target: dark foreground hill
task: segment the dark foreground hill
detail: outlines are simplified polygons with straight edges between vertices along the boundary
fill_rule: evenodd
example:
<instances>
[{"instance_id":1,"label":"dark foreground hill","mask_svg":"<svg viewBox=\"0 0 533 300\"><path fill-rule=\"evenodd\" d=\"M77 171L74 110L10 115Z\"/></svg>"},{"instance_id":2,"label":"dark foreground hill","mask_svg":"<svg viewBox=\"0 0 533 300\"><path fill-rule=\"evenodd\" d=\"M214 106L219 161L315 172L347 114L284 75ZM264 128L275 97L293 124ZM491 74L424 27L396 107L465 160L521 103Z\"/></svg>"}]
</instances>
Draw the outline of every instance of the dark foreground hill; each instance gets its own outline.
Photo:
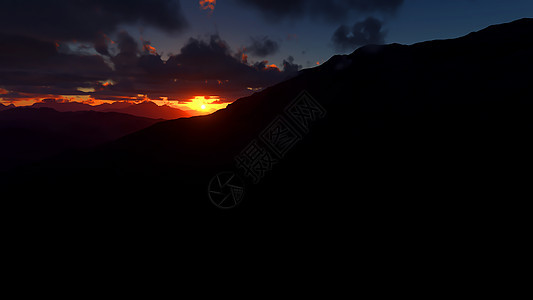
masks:
<instances>
[{"instance_id":1,"label":"dark foreground hill","mask_svg":"<svg viewBox=\"0 0 533 300\"><path fill-rule=\"evenodd\" d=\"M5 171L15 166L35 162L54 155L64 155L64 152L71 150L78 150L96 146L116 139L154 124L160 120L138 117L127 114L88 111L74 112L59 112L50 108L14 108L0 111L0 156L2 160L0 171Z\"/></svg>"},{"instance_id":2,"label":"dark foreground hill","mask_svg":"<svg viewBox=\"0 0 533 300\"><path fill-rule=\"evenodd\" d=\"M162 122L127 136L80 157L44 163L36 168L20 171L25 180L22 185L37 185L44 195L54 195L54 207L69 210L71 215L108 213L114 218L127 217L133 220L173 220L200 214L219 214L273 222L281 217L319 222L344 220L371 227L405 223L423 224L437 220L445 227L460 219L474 219L502 201L509 201L527 189L531 167L533 113L533 19L523 19L512 23L493 26L458 39L426 42L409 46L396 44L362 47L350 55L336 56L321 66L301 71L297 77L235 102L226 109L208 116ZM219 210L208 198L221 195L245 199L233 210ZM292 101L305 91L320 104L295 110L296 121L289 117ZM242 179L229 188L214 175L228 171ZM246 155L259 169L259 181L246 166ZM264 143L265 139L273 141L277 152Z\"/></svg>"}]
</instances>

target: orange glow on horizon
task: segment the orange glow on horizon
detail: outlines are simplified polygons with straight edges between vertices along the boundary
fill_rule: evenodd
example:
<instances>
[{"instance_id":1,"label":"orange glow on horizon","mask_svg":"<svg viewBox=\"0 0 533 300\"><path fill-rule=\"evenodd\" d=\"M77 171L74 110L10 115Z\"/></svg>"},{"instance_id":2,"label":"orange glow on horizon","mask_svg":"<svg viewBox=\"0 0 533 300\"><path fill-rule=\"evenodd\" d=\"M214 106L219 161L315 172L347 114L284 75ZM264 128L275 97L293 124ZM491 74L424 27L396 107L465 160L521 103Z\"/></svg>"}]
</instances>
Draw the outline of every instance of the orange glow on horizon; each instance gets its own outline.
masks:
<instances>
[{"instance_id":1,"label":"orange glow on horizon","mask_svg":"<svg viewBox=\"0 0 533 300\"><path fill-rule=\"evenodd\" d=\"M227 107L230 103L216 95L208 96L195 96L187 100L169 100L169 97L159 97L159 99L151 99L145 94L140 94L133 96L108 97L105 99L100 99L94 98L90 95L67 95L33 94L23 94L15 99L6 99L1 96L9 93L7 89L0 88L0 103L6 105L13 104L17 107L24 106L30 106L36 103L40 103L47 99L53 100L57 103L81 103L96 106L106 103L110 104L118 102L140 103L144 101L150 101L160 106L165 105L188 112L192 116L203 115L210 114ZM113 85L113 81L99 83L104 87ZM219 84L223 84L222 80Z\"/></svg>"},{"instance_id":2,"label":"orange glow on horizon","mask_svg":"<svg viewBox=\"0 0 533 300\"><path fill-rule=\"evenodd\" d=\"M214 112L218 110L226 108L229 103L221 103L219 96L195 96L184 103L175 104L171 106L184 110L190 110L194 111L198 115L209 114Z\"/></svg>"}]
</instances>

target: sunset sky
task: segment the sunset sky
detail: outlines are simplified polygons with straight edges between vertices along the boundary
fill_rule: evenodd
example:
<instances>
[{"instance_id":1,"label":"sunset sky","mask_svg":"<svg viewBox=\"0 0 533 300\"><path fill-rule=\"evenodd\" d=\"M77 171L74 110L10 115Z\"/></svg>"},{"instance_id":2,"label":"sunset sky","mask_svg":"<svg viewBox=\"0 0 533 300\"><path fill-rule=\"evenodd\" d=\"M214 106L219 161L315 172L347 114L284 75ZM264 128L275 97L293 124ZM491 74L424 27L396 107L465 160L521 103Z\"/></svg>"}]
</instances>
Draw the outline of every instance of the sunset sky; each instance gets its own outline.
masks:
<instances>
[{"instance_id":1,"label":"sunset sky","mask_svg":"<svg viewBox=\"0 0 533 300\"><path fill-rule=\"evenodd\" d=\"M347 54L366 44L400 43L411 44L419 41L457 37L490 25L533 16L533 1L529 0L317 0L141 0L119 1L98 0L84 1L44 1L40 0L8 1L0 3L0 103L22 106L47 99L59 101L77 101L93 104L116 101L135 101L152 100L159 104L167 104L179 108L210 112L224 107L230 102L293 76L301 69L319 65L335 54Z\"/></svg>"}]
</instances>

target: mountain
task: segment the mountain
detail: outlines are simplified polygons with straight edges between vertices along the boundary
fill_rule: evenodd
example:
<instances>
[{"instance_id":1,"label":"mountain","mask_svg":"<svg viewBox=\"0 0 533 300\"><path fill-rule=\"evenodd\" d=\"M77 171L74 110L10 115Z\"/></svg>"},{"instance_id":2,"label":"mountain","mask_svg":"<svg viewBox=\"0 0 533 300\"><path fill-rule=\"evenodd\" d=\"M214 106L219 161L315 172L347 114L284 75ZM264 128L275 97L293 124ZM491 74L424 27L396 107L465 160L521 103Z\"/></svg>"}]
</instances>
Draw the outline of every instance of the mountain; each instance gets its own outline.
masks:
<instances>
[{"instance_id":1,"label":"mountain","mask_svg":"<svg viewBox=\"0 0 533 300\"><path fill-rule=\"evenodd\" d=\"M161 120L137 117L126 114L88 111L72 112L59 112L50 108L30 108L25 107L0 111L0 140L2 144L0 151L0 156L3 160L0 170L4 170L14 166L39 160L50 156L62 154L68 150L82 149L95 146L110 141L152 125Z\"/></svg>"},{"instance_id":2,"label":"mountain","mask_svg":"<svg viewBox=\"0 0 533 300\"><path fill-rule=\"evenodd\" d=\"M6 110L9 109L14 108L16 107L12 104L8 105L3 105L1 102L0 104L0 111Z\"/></svg>"},{"instance_id":3,"label":"mountain","mask_svg":"<svg viewBox=\"0 0 533 300\"><path fill-rule=\"evenodd\" d=\"M296 77L234 102L225 109L207 116L161 122L97 148L86 157L73 156L61 161L43 163L30 171L22 170L19 176L62 179L65 186L75 190L92 178L99 178L101 183L98 190L83 196L93 200L105 192L113 202L90 202L96 212L101 207L120 209L127 207L132 216L142 209L143 217L161 220L190 216L193 212L227 216L239 216L250 222L274 223L285 217L302 221L303 226L318 222L356 222L362 228L394 227L398 223L414 225L411 229L426 225L453 226L450 222L484 214L487 209L527 191L528 177L523 175L533 167L531 143L533 100L533 19L523 19L511 23L492 26L457 39L432 41L409 45L365 46L348 55L337 55L319 67L303 70ZM232 179L222 180L214 175L229 171L241 178L244 188L231 184L231 195L245 195L242 203L234 209L225 211L215 207L208 198L210 184L214 182L225 188ZM254 156L264 176L255 183L248 171L237 164L245 155ZM303 90L320 104L294 111L291 103L301 95ZM291 135L299 139L286 152L276 158L274 147L287 148ZM277 141L272 148L264 145L265 138ZM69 199L70 192L53 195L59 199ZM287 120L288 111L301 121ZM46 194L48 183L44 182L40 191Z\"/></svg>"},{"instance_id":4,"label":"mountain","mask_svg":"<svg viewBox=\"0 0 533 300\"><path fill-rule=\"evenodd\" d=\"M123 113L149 118L156 118L169 120L174 119L185 117L190 117L190 114L179 109L173 108L167 105L159 106L153 102L149 101L146 101L141 103L118 108L114 108L108 109L101 106L105 105L103 103L98 109L102 108L102 111L111 111Z\"/></svg>"},{"instance_id":5,"label":"mountain","mask_svg":"<svg viewBox=\"0 0 533 300\"><path fill-rule=\"evenodd\" d=\"M46 99L41 102L38 102L31 105L30 108L50 108L55 110L59 112L64 112L85 111L97 111L98 107L87 104L79 102L59 102L54 99Z\"/></svg>"},{"instance_id":6,"label":"mountain","mask_svg":"<svg viewBox=\"0 0 533 300\"><path fill-rule=\"evenodd\" d=\"M149 101L145 101L140 103L117 102L109 104L105 103L98 105L92 105L76 102L58 102L52 99L50 100L46 100L42 102L32 104L31 108L51 108L60 112L83 111L119 112L146 118L159 119L165 119L167 120L185 117L190 117L190 113L165 105L159 106L153 102Z\"/></svg>"}]
</instances>

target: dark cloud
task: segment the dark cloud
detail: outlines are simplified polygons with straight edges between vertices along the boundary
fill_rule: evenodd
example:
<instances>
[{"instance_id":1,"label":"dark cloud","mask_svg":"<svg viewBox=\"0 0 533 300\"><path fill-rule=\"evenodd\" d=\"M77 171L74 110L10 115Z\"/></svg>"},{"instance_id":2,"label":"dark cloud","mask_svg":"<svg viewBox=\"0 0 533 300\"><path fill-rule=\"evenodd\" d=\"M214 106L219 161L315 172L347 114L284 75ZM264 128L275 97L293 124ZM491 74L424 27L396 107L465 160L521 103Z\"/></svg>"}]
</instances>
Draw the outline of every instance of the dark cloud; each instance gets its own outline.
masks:
<instances>
[{"instance_id":1,"label":"dark cloud","mask_svg":"<svg viewBox=\"0 0 533 300\"><path fill-rule=\"evenodd\" d=\"M299 71L302 67L303 66L294 63L294 58L291 56L290 56L286 59L288 60L283 60L283 68L284 72L290 73L294 73Z\"/></svg>"},{"instance_id":2,"label":"dark cloud","mask_svg":"<svg viewBox=\"0 0 533 300\"><path fill-rule=\"evenodd\" d=\"M23 36L3 34L0 31L0 67L19 66L24 66L24 65L42 61L57 54L56 45L52 42L47 42Z\"/></svg>"},{"instance_id":3,"label":"dark cloud","mask_svg":"<svg viewBox=\"0 0 533 300\"><path fill-rule=\"evenodd\" d=\"M386 41L384 39L386 34L382 29L383 25L381 21L373 17L369 17L363 21L355 23L352 27L342 25L333 33L332 41L335 47L341 50L347 50L370 44L382 44Z\"/></svg>"},{"instance_id":4,"label":"dark cloud","mask_svg":"<svg viewBox=\"0 0 533 300\"><path fill-rule=\"evenodd\" d=\"M142 21L162 28L178 29L182 26L168 21L157 21L148 17L160 10L156 7L178 1L149 1L142 13L136 5L144 1L120 2L129 7L117 12L119 2L91 1L58 1L50 3L51 7L66 5L59 10L64 13L83 8L89 9L87 13L77 15L81 20L71 20L72 16L67 16L61 21L38 25L53 17L59 17L58 13L36 1L29 1L25 4L30 11L24 12L19 2L9 1L5 6L20 16L37 17L41 12L43 17L28 21L25 25L9 16L17 25L0 28L0 77L1 99L14 101L29 98L51 98L55 95L88 95L101 100L135 100L147 98L154 99L163 98L184 100L196 95L219 95L224 101L247 95L253 90L275 84L295 74L299 67L291 58L283 62L282 70L264 60L255 64L247 61L246 54L232 51L226 42L217 35L211 35L207 40L190 38L178 54L168 56L164 61L149 41L134 39L126 30L113 34L114 41L106 34L116 29L118 24L131 20ZM258 41L253 51L261 56L278 50L266 37ZM115 20L110 23L94 24L101 20L100 13L106 16L114 16ZM93 4L100 8L95 12L90 10ZM82 23L87 21L86 28L78 30ZM95 21L89 22L90 16L96 17ZM4 25L8 23L5 19L0 21ZM0 13L6 18L5 10ZM76 43L68 40L79 39Z\"/></svg>"},{"instance_id":5,"label":"dark cloud","mask_svg":"<svg viewBox=\"0 0 533 300\"><path fill-rule=\"evenodd\" d=\"M61 46L60 52L67 53L72 51L65 42L71 42L86 43L77 49L92 47L98 53L105 56L111 56L109 49L110 40L108 35L115 32L123 24L138 24L142 26L152 26L168 32L176 32L185 28L187 24L182 12L179 0L139 0L119 1L97 0L56 0L52 1L32 0L6 0L1 2L0 15L0 33L57 43Z\"/></svg>"},{"instance_id":6,"label":"dark cloud","mask_svg":"<svg viewBox=\"0 0 533 300\"><path fill-rule=\"evenodd\" d=\"M247 51L251 54L257 57L261 57L261 58L277 53L279 50L279 44L275 41L266 36L261 37L251 37L252 43L247 48L246 46Z\"/></svg>"},{"instance_id":7,"label":"dark cloud","mask_svg":"<svg viewBox=\"0 0 533 300\"><path fill-rule=\"evenodd\" d=\"M94 48L99 54L106 56L110 56L109 49L108 40L110 39L104 34L100 34L95 38L93 42Z\"/></svg>"},{"instance_id":8,"label":"dark cloud","mask_svg":"<svg viewBox=\"0 0 533 300\"><path fill-rule=\"evenodd\" d=\"M329 1L317 0L235 0L244 6L259 10L268 20L275 21L279 21L285 19L293 19L305 18L320 19L327 22L341 24L346 21L351 17L358 16L368 16L378 14L390 14L396 12L399 7L403 4L404 0L333 0ZM339 26L333 35L332 39L335 47L340 50L353 49L359 46L370 44L379 44L384 43L385 33L381 30L383 26L382 22L377 19L372 17L358 23L351 27L344 25Z\"/></svg>"},{"instance_id":9,"label":"dark cloud","mask_svg":"<svg viewBox=\"0 0 533 300\"><path fill-rule=\"evenodd\" d=\"M277 20L288 18L293 19L308 16L315 18L320 18L327 21L336 22L344 20L351 12L360 13L369 13L378 12L393 13L403 4L404 0L334 0L330 1L318 0L293 0L289 1L285 0L236 0L237 2L249 7L254 8L262 12L268 19Z\"/></svg>"},{"instance_id":10,"label":"dark cloud","mask_svg":"<svg viewBox=\"0 0 533 300\"><path fill-rule=\"evenodd\" d=\"M187 25L183 16L179 0L134 0L124 1L90 0L81 1L73 0L57 0L53 1L31 0L20 1L16 0L4 0L1 5L0 14L0 32L25 36L54 41L62 40L95 41L101 34L114 32L120 24L135 23L152 26L168 31L177 31L182 29Z\"/></svg>"},{"instance_id":11,"label":"dark cloud","mask_svg":"<svg viewBox=\"0 0 533 300\"><path fill-rule=\"evenodd\" d=\"M140 48L136 40L132 37L125 31L122 31L118 34L116 43L119 51L117 55L111 58L115 68L119 72L130 72L137 67Z\"/></svg>"},{"instance_id":12,"label":"dark cloud","mask_svg":"<svg viewBox=\"0 0 533 300\"><path fill-rule=\"evenodd\" d=\"M226 42L222 40L217 34L210 36L209 40L205 41L200 39L190 38L187 44L181 50L180 54L172 56L168 59L167 63L172 69L172 73L177 76L186 77L189 79L204 80L218 80L235 79L239 78L249 71L249 67L238 60L232 55L229 47Z\"/></svg>"},{"instance_id":13,"label":"dark cloud","mask_svg":"<svg viewBox=\"0 0 533 300\"><path fill-rule=\"evenodd\" d=\"M40 97L55 95L91 95L94 99L107 100L135 100L147 98L156 99L163 97L175 100L189 99L196 95L219 95L223 99L233 100L246 95L252 90L272 85L296 74L300 66L296 65L292 56L284 61L282 70L266 61L251 64L246 61L242 61L218 35L212 35L206 40L191 38L182 48L179 54L172 55L165 61L159 54L146 50L147 41L138 41L126 32L119 32L112 48L98 51L108 53L104 56L74 53L59 53L54 42L45 42L30 38L15 36L10 38L2 36L0 46L0 87L8 92L1 95L4 100L16 100L31 96Z\"/></svg>"},{"instance_id":14,"label":"dark cloud","mask_svg":"<svg viewBox=\"0 0 533 300\"><path fill-rule=\"evenodd\" d=\"M87 82L92 82L104 79L111 74L111 69L104 61L103 57L99 55L81 55L57 52L59 47L55 42L48 42L21 36L0 34L0 85L6 89L27 92L50 93L57 92L74 94L79 93L76 88L88 86Z\"/></svg>"}]
</instances>

